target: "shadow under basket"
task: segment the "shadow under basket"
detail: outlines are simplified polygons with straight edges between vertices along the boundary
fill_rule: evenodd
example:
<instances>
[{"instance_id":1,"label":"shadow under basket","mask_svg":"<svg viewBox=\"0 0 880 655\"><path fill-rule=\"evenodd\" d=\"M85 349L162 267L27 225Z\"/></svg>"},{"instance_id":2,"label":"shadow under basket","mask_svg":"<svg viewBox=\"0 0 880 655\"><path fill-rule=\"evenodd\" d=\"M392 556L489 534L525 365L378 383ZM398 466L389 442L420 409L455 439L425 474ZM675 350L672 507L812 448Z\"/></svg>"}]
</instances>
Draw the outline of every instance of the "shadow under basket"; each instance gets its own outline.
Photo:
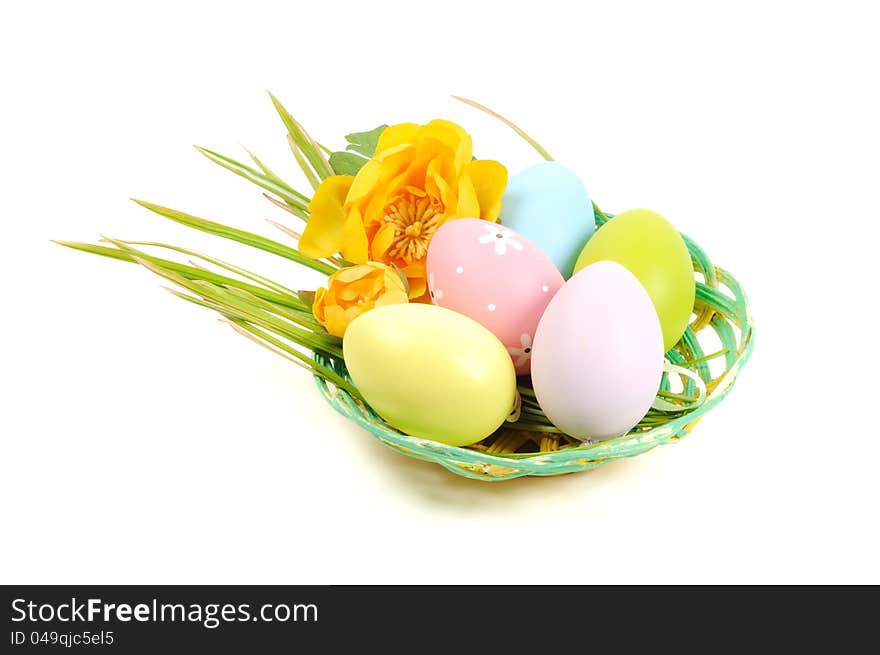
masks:
<instances>
[{"instance_id":1,"label":"shadow under basket","mask_svg":"<svg viewBox=\"0 0 880 655\"><path fill-rule=\"evenodd\" d=\"M457 447L402 433L388 424L368 406L316 376L317 385L329 404L346 417L363 427L387 446L407 456L439 464L459 475L480 480L497 481L526 476L550 476L589 470L620 459L636 456L660 445L678 441L690 432L703 415L715 407L730 392L737 375L751 353L754 341L752 321L745 293L732 275L711 262L705 252L689 238L682 235L691 255L696 277L695 316L679 343L666 353L667 362L696 374L705 384L705 395L700 405L678 411L653 412L625 435L596 443L582 442L560 433L550 426L522 429L515 424L506 424L484 440L471 446ZM344 361L316 354L316 359L347 378ZM693 379L682 376L682 390L670 397L692 397L698 391ZM660 388L662 393L672 389L669 374L664 372ZM596 213L597 228L614 216ZM530 389L521 378L519 388L525 399ZM710 369L722 363L724 368L714 373Z\"/></svg>"}]
</instances>

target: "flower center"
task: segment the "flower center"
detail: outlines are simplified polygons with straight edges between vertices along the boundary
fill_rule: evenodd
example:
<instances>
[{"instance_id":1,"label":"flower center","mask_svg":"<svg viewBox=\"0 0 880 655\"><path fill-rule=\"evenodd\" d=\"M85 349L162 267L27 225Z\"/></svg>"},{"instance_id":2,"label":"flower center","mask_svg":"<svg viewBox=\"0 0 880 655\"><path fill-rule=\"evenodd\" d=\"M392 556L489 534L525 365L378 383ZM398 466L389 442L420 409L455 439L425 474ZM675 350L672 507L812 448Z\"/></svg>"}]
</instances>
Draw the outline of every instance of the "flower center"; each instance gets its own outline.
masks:
<instances>
[{"instance_id":1,"label":"flower center","mask_svg":"<svg viewBox=\"0 0 880 655\"><path fill-rule=\"evenodd\" d=\"M429 198L417 198L409 197L399 201L389 208L384 220L394 226L394 237L388 252L391 257L401 259L408 264L426 257L429 241L439 227L440 215L432 205Z\"/></svg>"}]
</instances>

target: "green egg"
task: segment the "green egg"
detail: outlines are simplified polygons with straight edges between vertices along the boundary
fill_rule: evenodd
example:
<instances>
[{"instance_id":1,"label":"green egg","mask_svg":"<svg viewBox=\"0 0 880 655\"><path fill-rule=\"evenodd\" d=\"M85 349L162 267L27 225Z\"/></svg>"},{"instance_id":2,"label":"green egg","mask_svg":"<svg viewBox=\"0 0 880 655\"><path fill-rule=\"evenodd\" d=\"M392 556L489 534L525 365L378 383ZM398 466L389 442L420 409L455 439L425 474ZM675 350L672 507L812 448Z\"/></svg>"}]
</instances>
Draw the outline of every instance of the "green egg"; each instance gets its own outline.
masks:
<instances>
[{"instance_id":1,"label":"green egg","mask_svg":"<svg viewBox=\"0 0 880 655\"><path fill-rule=\"evenodd\" d=\"M690 255L686 245L676 229L658 213L645 209L634 209L619 214L602 226L585 245L574 267L574 273L597 261L610 260L623 265L640 281L650 296L661 323L664 340L664 349L668 350L680 340L690 320L695 298L695 277Z\"/></svg>"}]
</instances>

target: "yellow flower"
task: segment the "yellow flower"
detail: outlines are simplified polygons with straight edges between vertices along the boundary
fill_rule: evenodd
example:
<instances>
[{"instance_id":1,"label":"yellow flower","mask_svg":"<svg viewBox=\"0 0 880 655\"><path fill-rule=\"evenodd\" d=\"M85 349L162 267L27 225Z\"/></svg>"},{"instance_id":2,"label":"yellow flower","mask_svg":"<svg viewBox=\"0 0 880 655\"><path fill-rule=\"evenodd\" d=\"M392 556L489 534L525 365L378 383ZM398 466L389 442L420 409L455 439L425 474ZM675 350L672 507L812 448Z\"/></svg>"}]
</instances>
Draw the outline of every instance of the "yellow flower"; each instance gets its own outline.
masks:
<instances>
[{"instance_id":1,"label":"yellow flower","mask_svg":"<svg viewBox=\"0 0 880 655\"><path fill-rule=\"evenodd\" d=\"M378 262L367 263L344 268L331 275L328 280L328 288L319 288L316 292L312 310L315 317L331 334L342 337L351 321L368 310L385 305L408 302L405 284L399 273L390 267Z\"/></svg>"},{"instance_id":2,"label":"yellow flower","mask_svg":"<svg viewBox=\"0 0 880 655\"><path fill-rule=\"evenodd\" d=\"M457 124L443 120L434 120L425 125L405 123L388 127L380 137L374 157L354 176L332 176L323 181L310 204L310 218L298 247L308 257L319 258L338 253L353 263L377 261L395 265L403 271L410 285L410 298L428 302L425 266L425 258L430 240L438 228L449 220L468 217L496 221L500 211L502 197L507 181L507 171L503 165L493 160L472 160L472 137Z\"/></svg>"}]
</instances>

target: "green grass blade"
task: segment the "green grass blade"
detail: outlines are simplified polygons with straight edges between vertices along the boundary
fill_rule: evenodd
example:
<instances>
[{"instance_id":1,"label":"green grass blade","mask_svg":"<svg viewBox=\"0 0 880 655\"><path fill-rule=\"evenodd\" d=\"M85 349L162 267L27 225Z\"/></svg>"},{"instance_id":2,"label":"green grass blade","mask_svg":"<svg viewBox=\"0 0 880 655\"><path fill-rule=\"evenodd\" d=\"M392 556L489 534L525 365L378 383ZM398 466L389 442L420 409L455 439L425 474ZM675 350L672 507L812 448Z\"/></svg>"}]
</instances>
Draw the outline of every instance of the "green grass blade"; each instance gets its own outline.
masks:
<instances>
[{"instance_id":1,"label":"green grass blade","mask_svg":"<svg viewBox=\"0 0 880 655\"><path fill-rule=\"evenodd\" d=\"M282 318L310 331L325 344L333 346L341 346L341 339L329 334L323 326L318 322L310 311L294 310L263 300L243 290L232 287L222 287L223 290L235 296L235 301L224 297L224 301L237 303L241 306L247 305L249 311L263 315L267 312L272 315Z\"/></svg>"},{"instance_id":2,"label":"green grass blade","mask_svg":"<svg viewBox=\"0 0 880 655\"><path fill-rule=\"evenodd\" d=\"M237 332L264 347L275 354L283 357L303 368L313 375L317 375L338 387L343 389L356 398L363 400L361 394L351 383L340 376L333 370L317 362L311 357L301 352L244 320L237 318L235 314L214 303L169 287L164 287L173 295L188 302L220 313Z\"/></svg>"},{"instance_id":3,"label":"green grass blade","mask_svg":"<svg viewBox=\"0 0 880 655\"><path fill-rule=\"evenodd\" d=\"M268 175L230 158L200 146L194 146L199 152L212 161L283 199L295 214L304 220L308 219L308 210L309 198L288 185L275 175Z\"/></svg>"},{"instance_id":4,"label":"green grass blade","mask_svg":"<svg viewBox=\"0 0 880 655\"><path fill-rule=\"evenodd\" d=\"M289 259L326 275L332 274L336 269L329 264L308 258L295 249L259 235L227 226L222 224L193 216L180 211L168 208L145 201L133 198L134 202L164 217L189 227L244 244Z\"/></svg>"},{"instance_id":5,"label":"green grass blade","mask_svg":"<svg viewBox=\"0 0 880 655\"><path fill-rule=\"evenodd\" d=\"M279 184L289 188L298 195L303 195L297 192L272 170L266 165L251 151L245 148L245 150L251 159L267 178Z\"/></svg>"},{"instance_id":6,"label":"green grass blade","mask_svg":"<svg viewBox=\"0 0 880 655\"><path fill-rule=\"evenodd\" d=\"M241 317L284 336L310 349L324 352L336 357L342 357L341 341L337 337L327 334L322 327L320 333L310 330L304 330L282 319L272 311L268 311L254 303L251 299L243 298L229 290L204 281L186 281L167 276L166 272L147 266L156 273L196 293L209 300L213 300L229 310L238 312Z\"/></svg>"},{"instance_id":7,"label":"green grass blade","mask_svg":"<svg viewBox=\"0 0 880 655\"><path fill-rule=\"evenodd\" d=\"M453 95L452 97L457 100L486 113L502 122L512 129L513 131L530 145L547 161L553 161L553 158L546 149L542 147L539 143L511 121L485 106L475 101L462 97Z\"/></svg>"},{"instance_id":8,"label":"green grass blade","mask_svg":"<svg viewBox=\"0 0 880 655\"><path fill-rule=\"evenodd\" d=\"M235 332L275 354L282 357L287 360L304 369L313 375L317 373L316 367L311 365L311 361L307 362L310 358L304 355L300 357L301 353L295 349L289 349L295 351L298 355L291 356L287 350L282 350L272 346L255 334L255 328L246 322L228 318L225 322L232 327Z\"/></svg>"},{"instance_id":9,"label":"green grass blade","mask_svg":"<svg viewBox=\"0 0 880 655\"><path fill-rule=\"evenodd\" d=\"M318 322L311 311L294 310L281 306L275 304L260 298L246 291L232 287L226 287L228 291L240 297L247 302L251 303L260 308L280 316L301 326L311 330L324 337L329 341L341 346L341 339L327 333L325 328Z\"/></svg>"},{"instance_id":10,"label":"green grass blade","mask_svg":"<svg viewBox=\"0 0 880 655\"><path fill-rule=\"evenodd\" d=\"M292 138L288 134L288 142L291 150L301 170L314 190L317 190L320 185L321 181L297 145L293 142Z\"/></svg>"},{"instance_id":11,"label":"green grass blade","mask_svg":"<svg viewBox=\"0 0 880 655\"><path fill-rule=\"evenodd\" d=\"M317 333L309 329L302 329L281 318L269 311L264 310L250 301L239 296L228 290L219 288L206 282L196 281L192 283L194 291L209 299L213 299L231 310L238 312L242 318L291 340L311 350L326 353L331 356L341 358L343 353L339 339L326 333Z\"/></svg>"},{"instance_id":12,"label":"green grass blade","mask_svg":"<svg viewBox=\"0 0 880 655\"><path fill-rule=\"evenodd\" d=\"M297 295L297 292L258 274L224 261L199 252L165 243L108 239L111 243L131 246L135 245L161 248L198 258L241 276L278 293L292 296Z\"/></svg>"},{"instance_id":13,"label":"green grass blade","mask_svg":"<svg viewBox=\"0 0 880 655\"><path fill-rule=\"evenodd\" d=\"M535 432L550 433L564 434L561 430L550 424L533 423L525 421L519 420L515 422L505 423L504 427L512 429Z\"/></svg>"},{"instance_id":14,"label":"green grass blade","mask_svg":"<svg viewBox=\"0 0 880 655\"><path fill-rule=\"evenodd\" d=\"M344 390L354 397L365 402L361 394L354 385L330 368L318 362L267 333L254 326L233 321L237 325L259 339L300 360L316 374L338 387Z\"/></svg>"},{"instance_id":15,"label":"green grass blade","mask_svg":"<svg viewBox=\"0 0 880 655\"><path fill-rule=\"evenodd\" d=\"M305 131L273 94L269 93L270 98L279 116L287 129L292 140L301 151L322 180L334 174L327 160L316 143Z\"/></svg>"},{"instance_id":16,"label":"green grass blade","mask_svg":"<svg viewBox=\"0 0 880 655\"><path fill-rule=\"evenodd\" d=\"M149 261L154 264L191 280L204 280L222 286L233 286L274 304L304 311L310 311L310 307L300 299L298 295L288 296L240 281L236 279L209 271L205 269L178 263L174 261L148 255L140 252L140 257ZM54 241L59 245L80 251L132 263L138 263L132 253L116 248L80 242L66 241Z\"/></svg>"},{"instance_id":17,"label":"green grass blade","mask_svg":"<svg viewBox=\"0 0 880 655\"><path fill-rule=\"evenodd\" d=\"M342 350L337 338L330 335L323 335L296 327L272 314L244 301L226 289L202 280L189 280L143 258L135 256L136 261L152 272L184 288L220 305L224 311L277 333L314 351L319 351L335 357L342 357Z\"/></svg>"}]
</instances>

